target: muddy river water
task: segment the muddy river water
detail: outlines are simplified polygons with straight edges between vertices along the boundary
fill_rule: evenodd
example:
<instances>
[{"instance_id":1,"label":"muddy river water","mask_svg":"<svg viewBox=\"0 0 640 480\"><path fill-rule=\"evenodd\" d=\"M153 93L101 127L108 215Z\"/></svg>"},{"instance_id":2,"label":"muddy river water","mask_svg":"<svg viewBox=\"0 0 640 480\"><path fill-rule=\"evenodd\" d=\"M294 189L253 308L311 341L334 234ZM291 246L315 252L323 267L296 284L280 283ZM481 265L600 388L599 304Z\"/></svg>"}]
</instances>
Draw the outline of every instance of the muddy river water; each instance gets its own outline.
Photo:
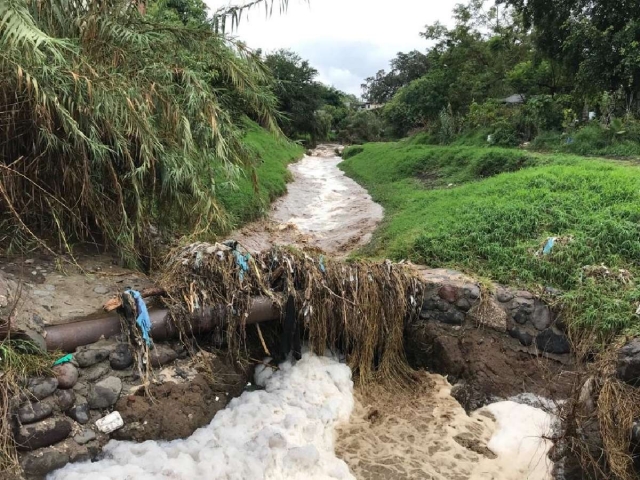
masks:
<instances>
[{"instance_id":1,"label":"muddy river water","mask_svg":"<svg viewBox=\"0 0 640 480\"><path fill-rule=\"evenodd\" d=\"M207 425L185 440L136 444L112 441L106 446L107 458L98 462L71 465L50 475L52 479L239 479L336 479L541 480L551 478L551 465L547 455L551 443L548 439L554 417L540 409L512 401L503 401L489 405L469 415L450 394L451 387L445 377L422 372L416 385L408 391L390 391L378 386L368 386L366 391L354 386L348 367L335 358L319 357L306 353L300 362L283 364L278 371L258 370L255 381L266 389L246 392L234 400ZM234 236L249 250L260 250L276 243L318 247L332 254L342 255L367 242L383 214L382 208L373 202L365 190L343 174L338 167L341 158L334 155L334 146L326 146L290 167L294 180L287 195L276 202L268 219L248 226Z\"/></svg>"}]
</instances>

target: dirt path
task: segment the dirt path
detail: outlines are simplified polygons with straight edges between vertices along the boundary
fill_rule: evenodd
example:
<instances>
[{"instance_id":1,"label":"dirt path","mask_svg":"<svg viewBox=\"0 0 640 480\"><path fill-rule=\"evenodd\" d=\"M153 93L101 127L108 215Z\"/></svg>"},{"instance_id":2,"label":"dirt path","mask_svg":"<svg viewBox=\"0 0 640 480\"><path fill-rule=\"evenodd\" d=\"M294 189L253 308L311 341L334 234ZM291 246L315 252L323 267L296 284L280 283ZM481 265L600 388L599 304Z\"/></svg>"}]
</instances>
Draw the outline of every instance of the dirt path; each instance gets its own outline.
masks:
<instances>
[{"instance_id":1,"label":"dirt path","mask_svg":"<svg viewBox=\"0 0 640 480\"><path fill-rule=\"evenodd\" d=\"M275 202L267 219L248 225L231 236L250 251L263 251L276 244L303 247L314 247L338 257L343 257L359 246L367 243L383 215L383 208L374 202L365 189L346 176L338 167L342 159L335 154L336 145L323 145L313 151L311 156L306 156L300 161L289 167L294 179L289 185L287 194Z\"/></svg>"}]
</instances>

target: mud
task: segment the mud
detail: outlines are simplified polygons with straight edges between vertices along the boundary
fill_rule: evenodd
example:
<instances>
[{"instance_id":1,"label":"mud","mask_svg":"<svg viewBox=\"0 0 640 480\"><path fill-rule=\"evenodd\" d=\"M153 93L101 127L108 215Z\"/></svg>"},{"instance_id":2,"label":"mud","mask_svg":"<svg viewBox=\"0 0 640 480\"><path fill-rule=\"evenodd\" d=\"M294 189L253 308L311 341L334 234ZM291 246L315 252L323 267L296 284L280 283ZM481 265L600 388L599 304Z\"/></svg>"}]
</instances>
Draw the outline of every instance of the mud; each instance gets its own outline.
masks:
<instances>
[{"instance_id":1,"label":"mud","mask_svg":"<svg viewBox=\"0 0 640 480\"><path fill-rule=\"evenodd\" d=\"M267 219L250 224L231 236L250 251L263 251L274 245L291 245L299 247L313 247L337 257L344 257L352 250L367 243L376 227L383 217L383 210L381 206L373 202L366 190L348 177L337 166L343 160L335 154L336 145L321 146L303 159L289 167L294 181L288 185L288 193L275 202Z\"/></svg>"},{"instance_id":2,"label":"mud","mask_svg":"<svg viewBox=\"0 0 640 480\"><path fill-rule=\"evenodd\" d=\"M399 393L377 386L356 393L357 403L349 424L340 427L336 447L337 454L346 461L356 478L364 480L386 479L391 480L417 479L450 480L502 480L539 479L545 478L551 464L545 453L550 446L541 436L530 440L535 442L535 452L517 461L514 454L499 456L489 448L494 436L499 430L495 417L486 409L480 409L469 416L450 393L452 387L443 376L421 372L421 379L412 391Z\"/></svg>"},{"instance_id":3,"label":"mud","mask_svg":"<svg viewBox=\"0 0 640 480\"><path fill-rule=\"evenodd\" d=\"M144 389L139 389L136 393L121 397L115 407L124 419L125 427L114 432L113 438L121 440L131 440L139 442L147 440L171 440L188 437L197 429L209 423L218 411L224 409L230 400L242 393L247 381L247 371L232 363L228 358L211 355L207 355L212 370L197 373L192 379L190 374L185 380L185 369L175 373L176 367L168 367L159 372L159 376L165 378L165 384L150 386L151 396L144 395Z\"/></svg>"},{"instance_id":4,"label":"mud","mask_svg":"<svg viewBox=\"0 0 640 480\"><path fill-rule=\"evenodd\" d=\"M453 395L467 411L471 412L491 402L526 393L531 393L553 400L560 400L568 398L576 382L576 371L567 358L533 355L512 338L504 334L485 328L448 326L433 322L424 322L409 326L405 338L405 346L409 360L414 368L424 369L447 376L450 382L455 384Z\"/></svg>"},{"instance_id":5,"label":"mud","mask_svg":"<svg viewBox=\"0 0 640 480\"><path fill-rule=\"evenodd\" d=\"M19 298L14 320L18 325L29 325L33 327L68 323L78 319L100 313L106 300L128 288L142 289L153 285L150 279L143 273L120 267L118 259L111 255L85 251L75 255L74 262L69 258L55 258L51 255L0 257L0 290L8 289L13 291L9 298ZM6 292L0 291L0 295L6 295Z\"/></svg>"}]
</instances>

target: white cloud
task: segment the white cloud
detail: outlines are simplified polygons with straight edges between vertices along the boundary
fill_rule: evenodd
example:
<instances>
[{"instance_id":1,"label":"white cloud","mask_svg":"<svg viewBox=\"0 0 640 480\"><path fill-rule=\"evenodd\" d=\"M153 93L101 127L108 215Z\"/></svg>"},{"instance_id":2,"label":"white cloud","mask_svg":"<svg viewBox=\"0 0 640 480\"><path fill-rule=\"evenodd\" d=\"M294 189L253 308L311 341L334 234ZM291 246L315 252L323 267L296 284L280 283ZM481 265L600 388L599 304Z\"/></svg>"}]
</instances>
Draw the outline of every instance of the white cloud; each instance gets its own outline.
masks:
<instances>
[{"instance_id":1,"label":"white cloud","mask_svg":"<svg viewBox=\"0 0 640 480\"><path fill-rule=\"evenodd\" d=\"M451 9L462 0L310 0L289 0L289 9L283 14L276 13L270 18L265 18L264 9L258 8L248 14L242 21L236 35L252 47L269 51L281 48L290 48L308 60L320 73L320 79L355 94L361 94L360 85L365 77L375 74L377 70L388 67L389 62L397 52L415 49L424 50L428 43L418 35L426 25L439 20L446 24L451 24ZM220 0L204 0L213 9L228 3Z\"/></svg>"}]
</instances>

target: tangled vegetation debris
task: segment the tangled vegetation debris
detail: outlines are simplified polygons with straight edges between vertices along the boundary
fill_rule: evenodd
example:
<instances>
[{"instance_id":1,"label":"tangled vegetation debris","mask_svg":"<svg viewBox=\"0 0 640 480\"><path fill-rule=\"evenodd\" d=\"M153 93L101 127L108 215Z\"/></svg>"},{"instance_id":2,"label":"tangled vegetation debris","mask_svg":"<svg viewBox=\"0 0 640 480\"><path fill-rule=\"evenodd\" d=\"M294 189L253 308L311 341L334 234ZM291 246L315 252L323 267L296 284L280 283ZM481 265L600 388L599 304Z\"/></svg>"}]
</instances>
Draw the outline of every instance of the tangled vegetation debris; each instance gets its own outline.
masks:
<instances>
[{"instance_id":1,"label":"tangled vegetation debris","mask_svg":"<svg viewBox=\"0 0 640 480\"><path fill-rule=\"evenodd\" d=\"M246 319L249 314L249 301L252 296L268 296L281 305L291 296L294 300L297 320L313 351L322 354L328 349L345 354L349 365L364 385L371 380L403 383L412 376L404 355L403 336L405 323L418 314L421 305L422 285L410 267L389 262L377 263L362 261L345 263L326 258L318 252L275 247L254 257L222 244L196 243L175 251L170 258L161 284L169 294L165 302L177 327L185 334L191 333L190 323L193 315L219 304L228 306L220 313L221 325L226 324L227 341L230 351L238 354L246 350Z\"/></svg>"}]
</instances>

